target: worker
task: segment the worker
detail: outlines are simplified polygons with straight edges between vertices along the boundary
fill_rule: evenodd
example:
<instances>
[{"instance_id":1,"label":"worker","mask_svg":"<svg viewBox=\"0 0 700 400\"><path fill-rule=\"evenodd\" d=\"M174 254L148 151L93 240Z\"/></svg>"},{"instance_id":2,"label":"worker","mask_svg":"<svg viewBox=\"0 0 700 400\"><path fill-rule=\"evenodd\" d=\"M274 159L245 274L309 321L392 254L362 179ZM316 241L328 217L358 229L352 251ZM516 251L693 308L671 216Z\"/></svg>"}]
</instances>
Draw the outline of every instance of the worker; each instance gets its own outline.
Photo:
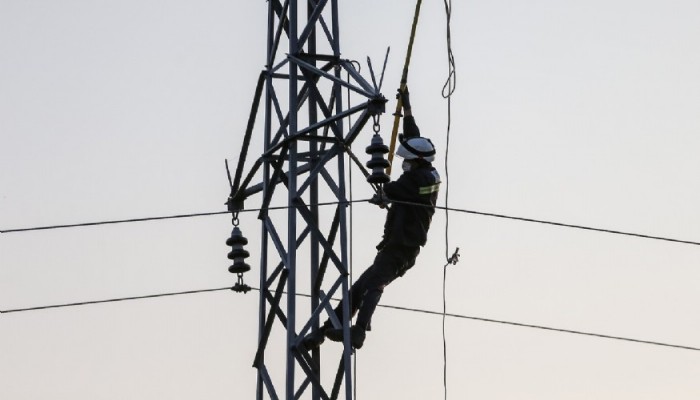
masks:
<instances>
[{"instance_id":1,"label":"worker","mask_svg":"<svg viewBox=\"0 0 700 400\"><path fill-rule=\"evenodd\" d=\"M356 322L350 329L350 343L356 350L363 346L367 333L371 328L371 319L386 286L399 277L403 276L414 264L422 246L426 245L427 235L435 209L440 181L439 174L432 165L435 158L435 148L430 140L420 136L420 131L412 114L408 89L399 90L397 97L402 100L404 119L404 134L399 136L400 145L395 154L403 159L402 167L403 171L398 180L384 184L382 193L374 197L371 202L388 209L384 230L383 238L377 246L378 252L373 263L352 286L350 292L350 308L351 318L359 311ZM318 330L306 336L302 342L308 350L318 347L326 337L333 341L343 341L343 329L333 327L328 319ZM338 319L342 319L342 309L340 304L334 311Z\"/></svg>"}]
</instances>

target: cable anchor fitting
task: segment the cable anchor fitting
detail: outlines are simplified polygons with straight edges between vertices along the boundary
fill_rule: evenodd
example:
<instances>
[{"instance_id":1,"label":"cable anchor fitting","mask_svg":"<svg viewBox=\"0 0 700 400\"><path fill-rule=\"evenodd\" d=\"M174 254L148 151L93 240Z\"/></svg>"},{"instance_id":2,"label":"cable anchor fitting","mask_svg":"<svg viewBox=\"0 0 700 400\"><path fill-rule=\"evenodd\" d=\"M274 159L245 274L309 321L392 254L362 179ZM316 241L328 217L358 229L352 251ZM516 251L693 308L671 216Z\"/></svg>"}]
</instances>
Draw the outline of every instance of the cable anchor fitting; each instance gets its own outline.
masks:
<instances>
[{"instance_id":1,"label":"cable anchor fitting","mask_svg":"<svg viewBox=\"0 0 700 400\"><path fill-rule=\"evenodd\" d=\"M460 255L459 252L459 247L457 247L453 254L447 259L447 264L444 266L451 265L456 265L459 260Z\"/></svg>"},{"instance_id":2,"label":"cable anchor fitting","mask_svg":"<svg viewBox=\"0 0 700 400\"><path fill-rule=\"evenodd\" d=\"M237 283L230 289L238 293L243 293L245 294L252 289L252 288L243 282L243 275L244 274L241 273L237 274Z\"/></svg>"}]
</instances>

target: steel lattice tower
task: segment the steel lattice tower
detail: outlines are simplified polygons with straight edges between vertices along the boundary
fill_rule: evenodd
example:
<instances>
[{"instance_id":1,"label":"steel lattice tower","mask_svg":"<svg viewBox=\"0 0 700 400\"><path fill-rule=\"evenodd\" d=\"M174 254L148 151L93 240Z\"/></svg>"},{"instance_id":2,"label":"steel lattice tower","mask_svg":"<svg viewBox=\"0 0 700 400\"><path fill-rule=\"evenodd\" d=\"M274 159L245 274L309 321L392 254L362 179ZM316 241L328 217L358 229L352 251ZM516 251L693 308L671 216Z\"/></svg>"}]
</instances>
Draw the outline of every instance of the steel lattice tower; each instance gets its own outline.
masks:
<instances>
[{"instance_id":1,"label":"steel lattice tower","mask_svg":"<svg viewBox=\"0 0 700 400\"><path fill-rule=\"evenodd\" d=\"M349 342L349 266L346 174L353 163L367 176L367 172L349 148L370 119L382 113L386 102L372 75L372 85L360 75L351 62L340 58L338 0L268 0L266 65L259 80L229 202L229 208L236 216L250 196L262 192L261 223L259 342L253 365L257 370L257 399L299 398L334 399L343 394L349 400L352 392L351 349ZM345 330L345 342L338 363L324 353L324 362L330 361L331 368L322 368L321 350L308 351L299 344L305 335L318 328L320 321L330 318ZM264 150L241 181L261 97L264 98ZM306 278L311 292L310 308L297 305L297 284ZM345 108L341 96L346 89L363 99L356 106ZM331 297L341 298L345 317L338 322L332 311ZM271 333L276 325L286 332L281 352L272 342L276 336ZM278 357L284 352L285 373L274 372L273 357ZM286 211L270 211L271 204L286 204ZM261 176L261 182L251 186L252 178ZM334 205L320 208L319 201Z\"/></svg>"}]
</instances>

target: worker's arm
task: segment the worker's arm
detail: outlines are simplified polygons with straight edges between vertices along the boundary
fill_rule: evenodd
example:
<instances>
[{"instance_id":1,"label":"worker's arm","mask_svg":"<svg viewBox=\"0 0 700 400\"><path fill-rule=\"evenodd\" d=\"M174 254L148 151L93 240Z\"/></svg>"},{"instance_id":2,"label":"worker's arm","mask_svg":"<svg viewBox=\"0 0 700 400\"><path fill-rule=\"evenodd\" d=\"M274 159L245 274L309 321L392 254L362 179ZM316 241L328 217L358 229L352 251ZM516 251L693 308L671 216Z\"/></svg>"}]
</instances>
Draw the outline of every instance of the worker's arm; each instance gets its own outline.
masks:
<instances>
[{"instance_id":1,"label":"worker's arm","mask_svg":"<svg viewBox=\"0 0 700 400\"><path fill-rule=\"evenodd\" d=\"M403 121L403 135L404 139L407 139L416 137L420 137L420 131L417 125L413 116L409 114L405 114Z\"/></svg>"},{"instance_id":2,"label":"worker's arm","mask_svg":"<svg viewBox=\"0 0 700 400\"><path fill-rule=\"evenodd\" d=\"M418 184L411 179L410 174L404 173L395 181L384 184L383 189L385 194L390 200L394 200L414 202L420 201L420 198L418 190Z\"/></svg>"},{"instance_id":3,"label":"worker's arm","mask_svg":"<svg viewBox=\"0 0 700 400\"><path fill-rule=\"evenodd\" d=\"M403 135L405 139L416 137L420 137L420 131L418 127L412 114L410 99L410 94L406 86L404 90L398 89L398 95L400 98L402 103L404 119L403 120Z\"/></svg>"}]
</instances>

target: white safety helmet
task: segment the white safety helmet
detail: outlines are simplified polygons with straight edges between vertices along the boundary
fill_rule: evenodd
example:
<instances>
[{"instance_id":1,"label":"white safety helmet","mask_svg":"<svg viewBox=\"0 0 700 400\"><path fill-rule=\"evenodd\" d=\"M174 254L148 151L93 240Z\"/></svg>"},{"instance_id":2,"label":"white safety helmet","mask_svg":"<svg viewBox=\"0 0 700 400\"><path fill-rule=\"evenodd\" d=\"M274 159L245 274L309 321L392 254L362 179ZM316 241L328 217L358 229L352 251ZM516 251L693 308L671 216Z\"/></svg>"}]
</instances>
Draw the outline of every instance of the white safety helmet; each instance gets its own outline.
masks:
<instances>
[{"instance_id":1,"label":"white safety helmet","mask_svg":"<svg viewBox=\"0 0 700 400\"><path fill-rule=\"evenodd\" d=\"M404 139L402 134L399 138L400 144L398 150L396 151L396 155L407 160L418 159L422 159L428 162L434 162L436 152L433 144L429 139L421 137L415 137Z\"/></svg>"}]
</instances>

